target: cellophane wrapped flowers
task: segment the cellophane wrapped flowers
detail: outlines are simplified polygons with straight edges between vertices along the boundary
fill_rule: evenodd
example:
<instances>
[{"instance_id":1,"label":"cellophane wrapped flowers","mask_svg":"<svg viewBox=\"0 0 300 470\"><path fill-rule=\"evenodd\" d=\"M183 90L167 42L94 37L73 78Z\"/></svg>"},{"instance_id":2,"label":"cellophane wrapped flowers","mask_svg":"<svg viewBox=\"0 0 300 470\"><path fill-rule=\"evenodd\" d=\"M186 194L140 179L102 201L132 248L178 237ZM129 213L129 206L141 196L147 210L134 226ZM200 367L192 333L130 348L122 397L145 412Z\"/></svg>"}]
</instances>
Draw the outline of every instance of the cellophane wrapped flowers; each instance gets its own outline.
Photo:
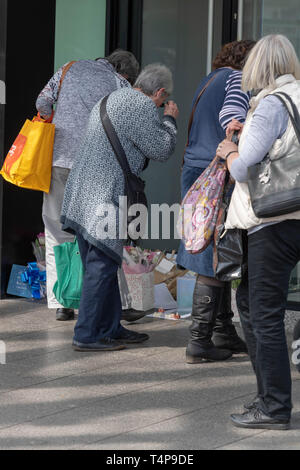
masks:
<instances>
[{"instance_id":1,"label":"cellophane wrapped flowers","mask_svg":"<svg viewBox=\"0 0 300 470\"><path fill-rule=\"evenodd\" d=\"M161 261L164 257L164 253L159 251L158 252L154 252L150 250L144 250L139 247L135 247L125 246L123 252L123 268L125 273L130 274L136 274L147 273L152 272Z\"/></svg>"},{"instance_id":2,"label":"cellophane wrapped flowers","mask_svg":"<svg viewBox=\"0 0 300 470\"><path fill-rule=\"evenodd\" d=\"M42 266L45 266L45 235L44 233L40 233L32 244L33 250L33 252L38 264Z\"/></svg>"}]
</instances>

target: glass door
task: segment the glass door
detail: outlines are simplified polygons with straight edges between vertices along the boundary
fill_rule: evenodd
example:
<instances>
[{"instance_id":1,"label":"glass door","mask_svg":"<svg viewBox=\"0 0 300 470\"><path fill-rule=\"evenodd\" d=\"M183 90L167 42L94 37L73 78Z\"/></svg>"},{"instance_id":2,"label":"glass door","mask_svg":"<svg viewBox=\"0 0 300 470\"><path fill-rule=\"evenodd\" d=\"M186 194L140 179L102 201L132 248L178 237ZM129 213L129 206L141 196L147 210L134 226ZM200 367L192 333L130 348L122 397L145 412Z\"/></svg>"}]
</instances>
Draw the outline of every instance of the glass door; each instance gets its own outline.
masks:
<instances>
[{"instance_id":1,"label":"glass door","mask_svg":"<svg viewBox=\"0 0 300 470\"><path fill-rule=\"evenodd\" d=\"M90 59L94 59L101 56L104 56L105 42L106 1L107 0L56 0L56 17L55 40L55 70L71 60Z\"/></svg>"},{"instance_id":2,"label":"glass door","mask_svg":"<svg viewBox=\"0 0 300 470\"><path fill-rule=\"evenodd\" d=\"M264 0L262 7L262 36L275 33L287 36L293 44L299 57L300 55L300 9L299 0L287 0L283 3L282 0ZM289 295L288 299L290 308L300 310L300 263L294 270L291 277L289 288Z\"/></svg>"},{"instance_id":3,"label":"glass door","mask_svg":"<svg viewBox=\"0 0 300 470\"><path fill-rule=\"evenodd\" d=\"M211 69L211 61L216 51L221 47L222 34L222 14L223 2L219 0L143 0L142 52L142 66L155 62L159 62L168 66L173 71L174 85L174 93L171 99L175 100L178 105L180 112L178 123L178 140L176 152L167 163L161 164L152 161L145 173L145 178L147 182L147 194L149 203L161 204L166 203L170 205L174 203L180 203L180 175L184 149L187 138L187 128L193 95L200 81ZM158 244L153 241L145 242L146 246L153 248L153 242L161 249L178 248L178 240L160 240Z\"/></svg>"},{"instance_id":4,"label":"glass door","mask_svg":"<svg viewBox=\"0 0 300 470\"><path fill-rule=\"evenodd\" d=\"M258 39L263 36L270 34L282 34L288 37L293 44L299 56L300 56L300 7L299 0L287 0L283 2L282 0L239 0L240 10L243 14L243 19L242 23L243 27L242 36L246 39Z\"/></svg>"},{"instance_id":5,"label":"glass door","mask_svg":"<svg viewBox=\"0 0 300 470\"><path fill-rule=\"evenodd\" d=\"M299 0L287 0L284 2L280 0L240 0L240 4L243 9L243 38L258 39L263 36L270 34L282 34L288 37L293 44L299 57L300 57L300 9ZM289 308L300 310L300 263L294 270L291 276L288 301L289 303Z\"/></svg>"}]
</instances>

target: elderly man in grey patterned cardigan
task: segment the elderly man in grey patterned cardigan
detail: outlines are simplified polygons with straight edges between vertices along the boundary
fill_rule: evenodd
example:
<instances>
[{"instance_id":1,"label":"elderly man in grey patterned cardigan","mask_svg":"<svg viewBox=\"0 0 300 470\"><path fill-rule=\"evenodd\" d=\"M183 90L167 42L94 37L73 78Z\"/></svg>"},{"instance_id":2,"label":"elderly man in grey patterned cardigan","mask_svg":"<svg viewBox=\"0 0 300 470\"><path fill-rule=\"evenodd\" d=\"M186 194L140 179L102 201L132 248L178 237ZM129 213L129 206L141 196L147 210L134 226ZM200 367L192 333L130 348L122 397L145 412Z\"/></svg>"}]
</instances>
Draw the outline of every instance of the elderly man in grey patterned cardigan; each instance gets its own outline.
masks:
<instances>
[{"instance_id":1,"label":"elderly man in grey patterned cardigan","mask_svg":"<svg viewBox=\"0 0 300 470\"><path fill-rule=\"evenodd\" d=\"M47 288L48 308L57 308L56 319L62 321L74 319L74 311L62 307L56 299L53 293L53 287L57 279L55 260L53 246L74 240L72 236L61 230L60 216L65 184L84 133L90 113L96 103L104 96L118 89L131 86L136 79L140 67L132 53L126 51L118 50L105 59L89 60L81 60L74 63L70 63L59 69L40 94L37 100L36 106L41 115L47 118L51 116L55 103L56 108L53 122L56 128L53 157L52 182L49 194L44 194L43 213L43 219L45 227L46 241Z\"/></svg>"},{"instance_id":2,"label":"elderly man in grey patterned cardigan","mask_svg":"<svg viewBox=\"0 0 300 470\"><path fill-rule=\"evenodd\" d=\"M118 216L118 207L119 197L125 195L124 175L107 137L100 118L100 103L96 104L91 114L86 133L67 182L62 211L63 228L76 234L85 272L78 320L75 329L73 348L78 351L97 351L123 349L125 343L139 343L148 339L148 335L131 331L123 327L120 323L122 310L117 275L117 270L121 266L124 241L118 234L119 221ZM165 105L164 118L160 119L158 109L172 92L173 85L171 72L164 65L152 64L144 69L138 79L134 88L124 88L110 94L107 103L107 112L123 147L131 170L134 174L139 175L143 169L146 158L164 162L174 152L177 132L176 121L178 110L176 104L171 101ZM107 215L103 213L102 207L112 207L115 218L115 235L104 237L101 228Z\"/></svg>"}]
</instances>

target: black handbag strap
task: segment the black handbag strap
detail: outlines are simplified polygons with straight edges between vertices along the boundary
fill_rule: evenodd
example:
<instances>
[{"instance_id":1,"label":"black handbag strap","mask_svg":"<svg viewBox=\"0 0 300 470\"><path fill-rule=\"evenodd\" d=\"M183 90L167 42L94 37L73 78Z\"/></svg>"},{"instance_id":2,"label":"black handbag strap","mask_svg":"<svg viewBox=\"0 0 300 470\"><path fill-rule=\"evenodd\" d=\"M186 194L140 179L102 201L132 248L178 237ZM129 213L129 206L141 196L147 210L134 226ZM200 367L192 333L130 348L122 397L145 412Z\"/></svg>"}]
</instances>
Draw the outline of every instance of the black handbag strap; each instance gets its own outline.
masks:
<instances>
[{"instance_id":1,"label":"black handbag strap","mask_svg":"<svg viewBox=\"0 0 300 470\"><path fill-rule=\"evenodd\" d=\"M289 102L292 108L294 114L294 118L298 128L300 129L300 116L298 110L298 109L293 101L290 96L286 93L282 92L278 92L277 94L284 96Z\"/></svg>"},{"instance_id":2,"label":"black handbag strap","mask_svg":"<svg viewBox=\"0 0 300 470\"><path fill-rule=\"evenodd\" d=\"M201 90L196 99L191 112L188 125L188 133L187 140L184 151L183 155L182 166L184 165L184 158L189 142L190 134L194 118L194 115L198 104L200 100L200 99L208 87L214 80L216 78L216 74L215 73Z\"/></svg>"},{"instance_id":3,"label":"black handbag strap","mask_svg":"<svg viewBox=\"0 0 300 470\"><path fill-rule=\"evenodd\" d=\"M280 92L269 95L270 96L276 96L282 103L285 107L288 113L295 131L298 140L300 145L300 116L297 108L295 104L289 95L283 92ZM287 103L285 99L281 96L279 95L282 95L287 99L291 106L293 113L291 112Z\"/></svg>"},{"instance_id":4,"label":"black handbag strap","mask_svg":"<svg viewBox=\"0 0 300 470\"><path fill-rule=\"evenodd\" d=\"M201 97L209 86L214 80L216 78L216 74L215 73L201 90L196 99L189 119L188 128L188 135L186 147L189 145L189 139L194 117L195 112Z\"/></svg>"},{"instance_id":5,"label":"black handbag strap","mask_svg":"<svg viewBox=\"0 0 300 470\"><path fill-rule=\"evenodd\" d=\"M107 95L102 101L100 107L100 117L106 134L110 142L115 154L118 161L124 173L125 177L129 177L132 174L125 152L117 134L113 125L108 115L106 106L109 95Z\"/></svg>"}]
</instances>

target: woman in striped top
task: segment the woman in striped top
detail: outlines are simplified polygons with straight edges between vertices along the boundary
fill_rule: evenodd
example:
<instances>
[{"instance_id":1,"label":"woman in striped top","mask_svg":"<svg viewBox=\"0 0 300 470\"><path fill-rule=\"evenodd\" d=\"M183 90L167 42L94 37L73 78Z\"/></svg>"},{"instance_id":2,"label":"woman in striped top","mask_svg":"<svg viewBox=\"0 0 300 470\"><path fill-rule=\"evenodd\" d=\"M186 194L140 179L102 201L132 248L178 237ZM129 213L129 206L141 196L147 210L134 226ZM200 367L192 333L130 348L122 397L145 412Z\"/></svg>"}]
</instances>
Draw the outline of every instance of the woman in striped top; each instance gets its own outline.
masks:
<instances>
[{"instance_id":1,"label":"woman in striped top","mask_svg":"<svg viewBox=\"0 0 300 470\"><path fill-rule=\"evenodd\" d=\"M225 45L213 62L214 71L202 80L195 94L192 105L193 110L200 92L208 83L208 86L196 107L185 152L181 183L182 193L182 199L192 185L214 158L218 144L224 139L227 126L234 119L244 123L248 111L249 95L241 91L242 68L248 53L254 45L254 41L236 41ZM230 283L223 283L214 279L213 260L213 248L211 244L202 254L193 255L186 252L183 243L181 243L177 259L177 263L181 266L197 273L196 284L194 292L192 317L191 336L186 353L187 363L196 363L206 360L214 361L228 359L234 353L247 352L246 345L238 336L232 321L233 314L231 308L231 288Z\"/></svg>"}]
</instances>

